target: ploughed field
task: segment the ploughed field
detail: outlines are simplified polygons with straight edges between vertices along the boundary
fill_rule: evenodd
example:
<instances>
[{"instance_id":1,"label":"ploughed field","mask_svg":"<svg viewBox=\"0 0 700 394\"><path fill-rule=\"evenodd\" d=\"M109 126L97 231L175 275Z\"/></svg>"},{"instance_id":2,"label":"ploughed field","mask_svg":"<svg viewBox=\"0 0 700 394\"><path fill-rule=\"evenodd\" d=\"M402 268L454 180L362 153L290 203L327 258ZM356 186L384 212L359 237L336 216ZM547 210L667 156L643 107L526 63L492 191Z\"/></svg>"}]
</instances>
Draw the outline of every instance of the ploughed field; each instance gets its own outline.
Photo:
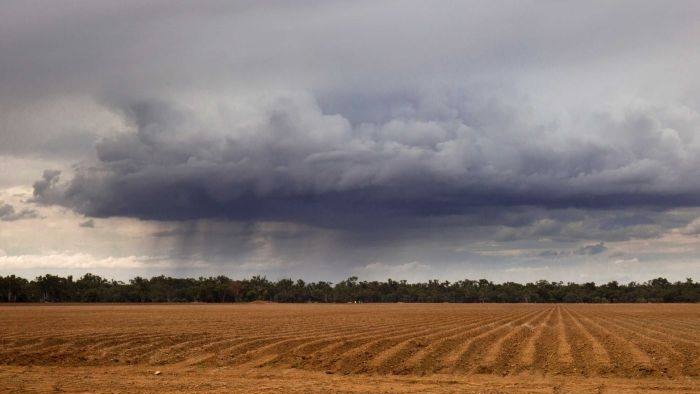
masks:
<instances>
[{"instance_id":1,"label":"ploughed field","mask_svg":"<svg viewBox=\"0 0 700 394\"><path fill-rule=\"evenodd\" d=\"M546 392L552 392L552 385L593 384L596 393L620 383L614 392L633 387L632 393L647 388L652 391L693 392L700 390L700 305L644 304L605 305L497 304L248 304L244 305L18 305L0 306L0 391L65 390L109 391L127 384L136 391L218 391L263 391L267 382L272 390L302 391L327 390L359 391L368 382L387 391L463 391L482 383L493 390L537 392L540 383ZM316 379L318 384L302 388ZM203 389L197 382L210 384Z\"/></svg>"}]
</instances>

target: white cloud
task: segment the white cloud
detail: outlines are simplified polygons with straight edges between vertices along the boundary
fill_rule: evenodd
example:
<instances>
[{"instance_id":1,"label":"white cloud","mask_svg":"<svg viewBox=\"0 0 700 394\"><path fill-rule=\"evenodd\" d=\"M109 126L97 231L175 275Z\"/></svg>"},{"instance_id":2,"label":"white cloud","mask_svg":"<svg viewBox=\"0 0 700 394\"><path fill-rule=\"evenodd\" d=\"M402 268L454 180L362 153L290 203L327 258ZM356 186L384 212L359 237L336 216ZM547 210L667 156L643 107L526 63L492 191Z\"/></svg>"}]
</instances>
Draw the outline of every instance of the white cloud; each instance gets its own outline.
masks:
<instances>
[{"instance_id":1,"label":"white cloud","mask_svg":"<svg viewBox=\"0 0 700 394\"><path fill-rule=\"evenodd\" d=\"M131 269L154 268L172 268L173 264L164 259L145 256L103 257L99 258L89 254L83 253L52 253L39 255L37 254L15 255L0 254L0 270L10 271L15 270L42 269Z\"/></svg>"},{"instance_id":2,"label":"white cloud","mask_svg":"<svg viewBox=\"0 0 700 394\"><path fill-rule=\"evenodd\" d=\"M700 218L696 218L688 224L683 228L679 231L683 234L690 235L699 235L700 233Z\"/></svg>"},{"instance_id":3,"label":"white cloud","mask_svg":"<svg viewBox=\"0 0 700 394\"><path fill-rule=\"evenodd\" d=\"M619 259L614 261L613 263L618 266L620 266L624 268L631 268L639 264L639 259L637 258L631 258L629 259Z\"/></svg>"},{"instance_id":4,"label":"white cloud","mask_svg":"<svg viewBox=\"0 0 700 394\"><path fill-rule=\"evenodd\" d=\"M352 272L363 279L380 280L390 278L395 279L418 280L424 280L426 276L429 276L433 270L433 266L417 261L407 262L409 263L397 264L393 264L381 262L374 262L355 269Z\"/></svg>"},{"instance_id":5,"label":"white cloud","mask_svg":"<svg viewBox=\"0 0 700 394\"><path fill-rule=\"evenodd\" d=\"M551 270L552 269L548 266L522 266L518 267L511 267L504 270L505 272L514 273L528 273L547 272Z\"/></svg>"}]
</instances>

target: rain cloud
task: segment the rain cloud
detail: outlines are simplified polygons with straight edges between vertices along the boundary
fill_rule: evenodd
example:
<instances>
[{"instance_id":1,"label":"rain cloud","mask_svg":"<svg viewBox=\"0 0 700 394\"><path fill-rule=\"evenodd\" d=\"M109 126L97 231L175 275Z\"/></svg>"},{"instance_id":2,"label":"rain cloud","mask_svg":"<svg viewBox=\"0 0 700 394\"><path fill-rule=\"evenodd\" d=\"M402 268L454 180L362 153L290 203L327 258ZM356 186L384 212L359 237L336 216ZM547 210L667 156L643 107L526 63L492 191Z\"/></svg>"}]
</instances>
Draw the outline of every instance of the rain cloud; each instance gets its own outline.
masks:
<instances>
[{"instance_id":1,"label":"rain cloud","mask_svg":"<svg viewBox=\"0 0 700 394\"><path fill-rule=\"evenodd\" d=\"M374 277L394 272L477 274L499 268L505 277L515 272L549 272L570 273L590 262L607 266L607 258L637 259L648 273L675 261L680 273L695 256L691 246L700 231L700 54L697 50L700 9L697 1L548 2L544 1L455 3L423 1L232 2L212 0L184 4L167 1L74 3L60 0L49 5L31 1L9 3L0 15L0 168L1 218L7 239L0 238L0 249L31 257L46 252L43 242L14 247L30 230L22 226L38 215L105 242L89 255L152 256L179 262L198 261L218 272L232 266L277 273L323 272L328 276L363 272ZM637 255L629 243L644 242L668 253ZM114 236L125 236L116 249L108 241ZM8 200L16 188L28 196Z\"/></svg>"}]
</instances>

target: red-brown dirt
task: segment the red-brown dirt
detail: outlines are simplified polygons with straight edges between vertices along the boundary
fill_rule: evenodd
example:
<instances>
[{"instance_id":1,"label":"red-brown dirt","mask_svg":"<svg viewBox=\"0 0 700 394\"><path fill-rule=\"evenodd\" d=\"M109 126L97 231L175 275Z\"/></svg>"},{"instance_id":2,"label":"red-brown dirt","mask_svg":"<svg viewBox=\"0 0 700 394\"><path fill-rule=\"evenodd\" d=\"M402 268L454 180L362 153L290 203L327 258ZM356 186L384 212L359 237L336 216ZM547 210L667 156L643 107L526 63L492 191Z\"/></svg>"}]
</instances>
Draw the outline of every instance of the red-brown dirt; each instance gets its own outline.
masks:
<instances>
[{"instance_id":1,"label":"red-brown dirt","mask_svg":"<svg viewBox=\"0 0 700 394\"><path fill-rule=\"evenodd\" d=\"M700 392L700 305L638 304L629 305L465 304L253 304L241 305L0 305L0 392L325 392L595 392Z\"/></svg>"}]
</instances>

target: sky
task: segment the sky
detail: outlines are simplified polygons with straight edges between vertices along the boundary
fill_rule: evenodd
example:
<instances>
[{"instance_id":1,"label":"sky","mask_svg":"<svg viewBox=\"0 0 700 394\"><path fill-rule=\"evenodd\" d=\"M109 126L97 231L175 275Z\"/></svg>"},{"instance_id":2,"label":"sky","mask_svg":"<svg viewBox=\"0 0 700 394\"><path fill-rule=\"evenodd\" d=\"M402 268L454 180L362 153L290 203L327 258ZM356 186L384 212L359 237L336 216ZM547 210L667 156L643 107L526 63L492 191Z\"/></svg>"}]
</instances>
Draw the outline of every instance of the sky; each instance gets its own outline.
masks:
<instances>
[{"instance_id":1,"label":"sky","mask_svg":"<svg viewBox=\"0 0 700 394\"><path fill-rule=\"evenodd\" d=\"M0 274L32 277L45 273L79 275L89 272L124 281L137 275L206 276L210 275L287 277L336 282L352 275L366 280L403 279L411 281L477 279L524 282L541 279L569 282L643 281L662 276L674 281L700 277L700 3L696 1L410 1L57 1L9 0L0 10Z\"/></svg>"}]
</instances>

